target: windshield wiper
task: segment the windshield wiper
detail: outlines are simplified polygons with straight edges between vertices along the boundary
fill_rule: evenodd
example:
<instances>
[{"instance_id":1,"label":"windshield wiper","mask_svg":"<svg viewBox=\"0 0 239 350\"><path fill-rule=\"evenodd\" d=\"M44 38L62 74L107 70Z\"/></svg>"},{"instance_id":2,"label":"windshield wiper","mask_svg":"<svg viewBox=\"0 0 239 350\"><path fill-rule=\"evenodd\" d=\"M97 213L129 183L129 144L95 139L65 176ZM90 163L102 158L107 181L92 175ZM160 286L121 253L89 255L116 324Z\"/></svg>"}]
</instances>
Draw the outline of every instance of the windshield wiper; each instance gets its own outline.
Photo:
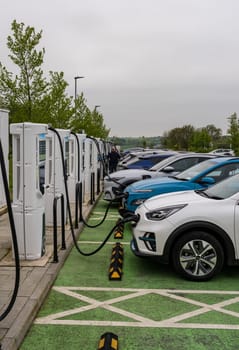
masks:
<instances>
[{"instance_id":1,"label":"windshield wiper","mask_svg":"<svg viewBox=\"0 0 239 350\"><path fill-rule=\"evenodd\" d=\"M205 197L210 198L210 196L203 190L195 190L195 194L196 193L200 195Z\"/></svg>"},{"instance_id":2,"label":"windshield wiper","mask_svg":"<svg viewBox=\"0 0 239 350\"><path fill-rule=\"evenodd\" d=\"M217 196L213 195L215 196L210 196L211 199L220 200L225 199L223 197Z\"/></svg>"}]
</instances>

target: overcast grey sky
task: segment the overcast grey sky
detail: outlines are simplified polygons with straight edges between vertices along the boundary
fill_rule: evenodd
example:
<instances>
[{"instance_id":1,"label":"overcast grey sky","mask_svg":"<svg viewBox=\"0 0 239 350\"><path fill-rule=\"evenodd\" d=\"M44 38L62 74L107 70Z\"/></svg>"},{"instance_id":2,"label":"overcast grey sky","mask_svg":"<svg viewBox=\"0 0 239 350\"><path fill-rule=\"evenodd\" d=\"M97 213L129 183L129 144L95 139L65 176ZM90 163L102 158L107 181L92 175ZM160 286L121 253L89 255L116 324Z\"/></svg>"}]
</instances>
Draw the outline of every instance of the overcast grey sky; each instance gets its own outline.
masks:
<instances>
[{"instance_id":1,"label":"overcast grey sky","mask_svg":"<svg viewBox=\"0 0 239 350\"><path fill-rule=\"evenodd\" d=\"M173 128L189 124L197 128L212 124L226 132L228 124L227 117L235 112L239 113L239 0L79 0L8 0L1 6L0 17L0 61L10 69L6 39L11 32L11 24L14 19L34 27L38 31L43 30L41 46L46 48L44 71L63 71L69 86L69 94L74 96L74 76L81 75L86 77L77 81L78 93L83 92L89 108L93 109L95 105L100 105L100 110L103 115L106 126L111 129L110 136L158 136Z\"/></svg>"}]
</instances>

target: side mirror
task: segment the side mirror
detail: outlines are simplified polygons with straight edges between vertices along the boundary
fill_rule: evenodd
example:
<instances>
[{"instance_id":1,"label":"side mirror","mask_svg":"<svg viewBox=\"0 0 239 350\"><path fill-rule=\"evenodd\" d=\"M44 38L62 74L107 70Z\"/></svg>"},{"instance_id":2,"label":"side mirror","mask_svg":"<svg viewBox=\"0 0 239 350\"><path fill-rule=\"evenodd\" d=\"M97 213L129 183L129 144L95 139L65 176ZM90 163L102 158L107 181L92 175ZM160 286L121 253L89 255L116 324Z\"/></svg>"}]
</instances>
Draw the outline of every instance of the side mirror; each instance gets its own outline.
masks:
<instances>
[{"instance_id":1,"label":"side mirror","mask_svg":"<svg viewBox=\"0 0 239 350\"><path fill-rule=\"evenodd\" d=\"M215 179L212 177L203 177L200 182L204 184L212 185L216 183Z\"/></svg>"},{"instance_id":2,"label":"side mirror","mask_svg":"<svg viewBox=\"0 0 239 350\"><path fill-rule=\"evenodd\" d=\"M151 176L149 175L143 175L142 178L143 180L151 178Z\"/></svg>"},{"instance_id":3,"label":"side mirror","mask_svg":"<svg viewBox=\"0 0 239 350\"><path fill-rule=\"evenodd\" d=\"M160 171L162 171L166 173L169 173L175 171L175 169L171 166L166 166L165 168Z\"/></svg>"}]
</instances>

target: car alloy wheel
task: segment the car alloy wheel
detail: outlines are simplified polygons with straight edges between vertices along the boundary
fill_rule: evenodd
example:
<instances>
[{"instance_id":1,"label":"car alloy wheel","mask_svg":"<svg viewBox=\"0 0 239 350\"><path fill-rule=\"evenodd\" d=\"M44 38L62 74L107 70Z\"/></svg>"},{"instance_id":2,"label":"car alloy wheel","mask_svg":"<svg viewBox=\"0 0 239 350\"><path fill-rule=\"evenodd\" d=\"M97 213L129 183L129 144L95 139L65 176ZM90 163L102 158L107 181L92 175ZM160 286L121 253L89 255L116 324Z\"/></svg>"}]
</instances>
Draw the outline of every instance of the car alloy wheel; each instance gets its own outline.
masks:
<instances>
[{"instance_id":1,"label":"car alloy wheel","mask_svg":"<svg viewBox=\"0 0 239 350\"><path fill-rule=\"evenodd\" d=\"M173 250L173 264L176 271L188 279L196 281L205 281L210 279L214 276L221 271L224 261L224 253L220 243L219 243L215 237L205 232L195 231L186 234L179 238L176 243Z\"/></svg>"}]
</instances>

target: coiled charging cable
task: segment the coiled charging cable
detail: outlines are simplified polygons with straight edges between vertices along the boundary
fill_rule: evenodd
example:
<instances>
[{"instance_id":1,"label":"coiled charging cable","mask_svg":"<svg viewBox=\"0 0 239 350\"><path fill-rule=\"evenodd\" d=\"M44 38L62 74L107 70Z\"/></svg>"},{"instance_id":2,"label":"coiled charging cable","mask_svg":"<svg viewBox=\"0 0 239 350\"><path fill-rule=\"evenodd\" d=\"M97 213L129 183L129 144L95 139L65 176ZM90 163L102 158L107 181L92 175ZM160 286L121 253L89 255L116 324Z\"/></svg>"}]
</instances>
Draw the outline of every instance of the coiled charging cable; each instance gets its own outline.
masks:
<instances>
[{"instance_id":1,"label":"coiled charging cable","mask_svg":"<svg viewBox=\"0 0 239 350\"><path fill-rule=\"evenodd\" d=\"M20 266L19 255L17 239L15 226L12 209L10 196L7 176L5 164L3 152L1 140L0 141L0 160L2 176L4 187L5 195L8 211L8 213L10 225L12 237L14 255L15 259L15 282L14 289L12 295L12 296L8 305L4 312L0 315L0 321L1 321L8 315L15 303L19 287L20 279Z\"/></svg>"},{"instance_id":2,"label":"coiled charging cable","mask_svg":"<svg viewBox=\"0 0 239 350\"><path fill-rule=\"evenodd\" d=\"M138 220L138 216L134 215L127 217L124 219L120 219L118 223L113 227L105 238L103 242L94 250L90 252L86 252L82 251L78 244L77 240L74 233L73 223L72 218L70 205L68 189L67 182L67 176L64 161L64 155L62 143L61 138L57 130L51 127L47 128L52 131L57 135L59 143L63 168L63 173L65 189L67 205L69 219L71 232L74 244L76 248L79 253L85 256L90 256L95 254L103 248L103 247L109 239L112 234L116 229L116 228L124 223L132 221L136 221Z\"/></svg>"}]
</instances>

